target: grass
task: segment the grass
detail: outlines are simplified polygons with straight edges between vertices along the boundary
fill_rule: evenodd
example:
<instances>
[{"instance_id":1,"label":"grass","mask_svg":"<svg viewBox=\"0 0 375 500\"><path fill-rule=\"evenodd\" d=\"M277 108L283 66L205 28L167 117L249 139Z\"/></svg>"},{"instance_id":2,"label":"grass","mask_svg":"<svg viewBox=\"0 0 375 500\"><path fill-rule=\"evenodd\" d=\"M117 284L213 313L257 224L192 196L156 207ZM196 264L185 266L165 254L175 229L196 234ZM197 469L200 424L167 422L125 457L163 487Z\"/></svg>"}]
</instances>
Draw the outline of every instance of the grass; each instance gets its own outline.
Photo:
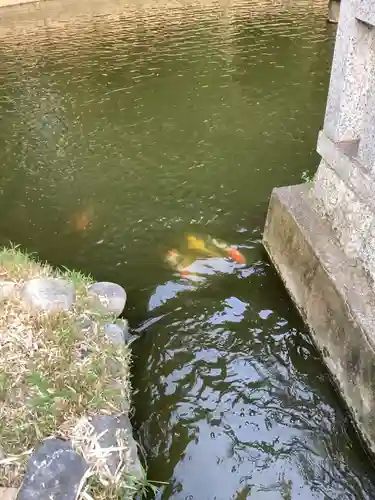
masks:
<instances>
[{"instance_id":1,"label":"grass","mask_svg":"<svg viewBox=\"0 0 375 500\"><path fill-rule=\"evenodd\" d=\"M301 177L302 181L308 183L313 181L315 177L315 173L313 174L311 174L307 171L303 171Z\"/></svg>"},{"instance_id":2,"label":"grass","mask_svg":"<svg viewBox=\"0 0 375 500\"><path fill-rule=\"evenodd\" d=\"M102 485L95 476L88 477L87 485L81 496L82 500L103 500L115 498L120 500L133 500L135 495L138 494L137 498L149 497L148 496L150 492L155 496L159 487L145 479L147 478L146 471L143 471L144 479L140 481L137 477L130 475L127 476L126 481L126 486L119 487L115 484L108 485L105 492L105 496L103 496L103 489ZM157 484L168 484L164 482L157 482Z\"/></svg>"},{"instance_id":3,"label":"grass","mask_svg":"<svg viewBox=\"0 0 375 500\"><path fill-rule=\"evenodd\" d=\"M83 334L76 319L80 317L92 317L86 293L87 287L92 281L90 277L66 270L58 271L21 251L16 247L0 250L0 280L12 280L15 284L15 289L19 291L26 280L39 277L56 277L71 280L75 284L77 295L74 307L70 312L54 314L30 311L17 293L13 294L5 300L0 300L0 486L18 487L21 483L28 457L44 437L53 436L71 439L78 452L85 454L92 436L83 433L85 419L94 413L119 414L124 411L124 401L130 406L131 399L130 372L130 347L114 347L102 332L100 324L110 318L96 315L95 320L96 325L89 334ZM138 486L149 487L146 479L139 485L139 480L132 477L126 451L126 441L119 439L121 462L117 477L110 477L101 465L103 457L90 456L90 468L86 483L82 485L81 498L87 500L93 496L89 492L95 490L94 500L106 499L110 500L132 498Z\"/></svg>"}]
</instances>

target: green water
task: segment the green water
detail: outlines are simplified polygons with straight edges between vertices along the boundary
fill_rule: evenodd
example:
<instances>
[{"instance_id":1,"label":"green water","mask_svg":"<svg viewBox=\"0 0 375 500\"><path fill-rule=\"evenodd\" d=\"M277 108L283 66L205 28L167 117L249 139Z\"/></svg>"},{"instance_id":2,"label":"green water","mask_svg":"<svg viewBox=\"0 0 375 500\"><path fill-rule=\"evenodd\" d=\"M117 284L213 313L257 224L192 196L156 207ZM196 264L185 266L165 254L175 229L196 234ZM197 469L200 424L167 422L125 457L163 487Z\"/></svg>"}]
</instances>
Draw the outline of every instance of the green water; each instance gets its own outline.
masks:
<instances>
[{"instance_id":1,"label":"green water","mask_svg":"<svg viewBox=\"0 0 375 500\"><path fill-rule=\"evenodd\" d=\"M68 1L2 10L0 21L0 154L1 158L0 243L16 242L49 262L90 272L96 279L115 280L127 289L129 296L126 315L140 336L134 345L135 428L146 452L150 478L169 483L160 489L158 499L195 500L288 499L357 500L374 498L374 473L331 386L325 370L284 289L266 259L260 242L270 193L273 186L299 183L304 172L312 174L320 161L314 147L323 118L335 28L325 23L326 2L302 0L293 2L244 0L147 2L84 2L77 8ZM233 266L208 278L201 288L193 289L163 265L163 254L191 230L209 233L239 246L249 262L245 268ZM84 231L75 225L81 214L87 214L89 225Z\"/></svg>"}]
</instances>

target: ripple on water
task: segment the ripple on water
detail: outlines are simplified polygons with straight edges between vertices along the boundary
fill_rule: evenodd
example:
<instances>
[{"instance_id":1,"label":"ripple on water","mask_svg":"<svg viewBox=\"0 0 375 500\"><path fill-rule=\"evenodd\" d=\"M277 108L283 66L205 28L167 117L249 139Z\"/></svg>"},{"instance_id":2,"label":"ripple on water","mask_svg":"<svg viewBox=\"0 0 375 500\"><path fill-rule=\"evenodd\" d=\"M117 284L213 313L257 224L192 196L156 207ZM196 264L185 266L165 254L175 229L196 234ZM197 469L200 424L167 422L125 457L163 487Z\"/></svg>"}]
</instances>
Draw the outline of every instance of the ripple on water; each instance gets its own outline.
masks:
<instances>
[{"instance_id":1,"label":"ripple on water","mask_svg":"<svg viewBox=\"0 0 375 500\"><path fill-rule=\"evenodd\" d=\"M150 479L167 481L157 498L180 500L278 499L370 500L374 487L371 470L336 399L317 354L259 247L271 187L300 182L302 173L317 168L316 137L323 118L334 29L325 22L327 0L159 0L85 0L78 2L63 0L1 11L0 34L2 63L0 67L0 145L2 168L0 207L0 242L14 240L52 262L91 272L98 279L119 281L129 292L129 313L142 320L134 367L136 422L147 450ZM210 276L202 286L189 286L176 280L162 264L162 256L182 234L195 227L237 244L247 255L250 266ZM88 230L73 230L70 221L83 213L88 219Z\"/></svg>"},{"instance_id":2,"label":"ripple on water","mask_svg":"<svg viewBox=\"0 0 375 500\"><path fill-rule=\"evenodd\" d=\"M297 320L281 288L275 285L274 274L269 267L258 262L257 283L249 284L239 271L234 275L212 278L210 286L171 296L159 307L169 315L150 328L139 343L138 350L148 369L144 374L141 368L135 375L142 394L140 434L148 451L152 475L162 471L170 482L158 498L222 499L255 497L268 499L309 498L327 498L338 499L371 498L370 469L358 469L358 460L365 462L359 448L353 445L350 424L335 398L326 372L309 338Z\"/></svg>"},{"instance_id":3,"label":"ripple on water","mask_svg":"<svg viewBox=\"0 0 375 500\"><path fill-rule=\"evenodd\" d=\"M324 368L306 334L290 325L295 322L294 314L286 310L286 317L280 315L280 310L286 306L280 290L259 297L256 290L250 289L246 302L241 295L247 288L232 282L240 278L229 277L225 286L212 297L206 292L195 291L187 298L173 299L170 309L174 311L168 320L149 330L143 346L150 344L149 356L144 356L148 364L147 374L135 373L140 379L137 383L148 395L142 395L148 414L140 429L151 458L151 472L162 470L171 483L159 498L229 499L250 497L250 492L258 498L370 498L366 492L369 485L367 475L358 474L353 467L357 457L347 433L347 420L334 399ZM260 280L263 285L271 284L272 278L269 271ZM240 296L226 296L226 289L240 289Z\"/></svg>"}]
</instances>

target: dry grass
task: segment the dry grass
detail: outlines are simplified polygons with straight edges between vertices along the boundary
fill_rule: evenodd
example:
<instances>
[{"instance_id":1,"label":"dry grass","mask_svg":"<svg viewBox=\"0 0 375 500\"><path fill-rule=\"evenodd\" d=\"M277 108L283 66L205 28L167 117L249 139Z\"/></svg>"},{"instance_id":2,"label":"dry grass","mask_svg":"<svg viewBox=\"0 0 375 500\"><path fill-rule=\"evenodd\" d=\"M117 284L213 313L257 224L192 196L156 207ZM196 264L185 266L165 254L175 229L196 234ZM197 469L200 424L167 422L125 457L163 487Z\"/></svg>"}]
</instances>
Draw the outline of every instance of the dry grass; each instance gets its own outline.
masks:
<instances>
[{"instance_id":1,"label":"dry grass","mask_svg":"<svg viewBox=\"0 0 375 500\"><path fill-rule=\"evenodd\" d=\"M74 282L77 290L77 300L73 310L68 313L52 314L31 312L16 294L6 300L0 300L0 444L0 486L18 486L21 482L28 456L44 437L57 436L78 441L77 430L83 419L93 413L103 413L112 414L121 413L125 400L130 406L130 349L114 347L101 332L99 326L84 336L77 324L77 316L89 313L85 290L91 280L78 273L60 272L38 262L16 248L0 250L0 280L13 280L19 290L26 279L38 277L66 277ZM133 486L133 481L126 479L126 453L123 453L121 472L111 487L112 494L107 488L112 479L104 476L93 462L90 470L91 484L95 484L97 498L117 499L119 491ZM98 324L109 318L95 317ZM89 498L88 493L82 491L82 498ZM114 380L121 382L114 387Z\"/></svg>"}]
</instances>

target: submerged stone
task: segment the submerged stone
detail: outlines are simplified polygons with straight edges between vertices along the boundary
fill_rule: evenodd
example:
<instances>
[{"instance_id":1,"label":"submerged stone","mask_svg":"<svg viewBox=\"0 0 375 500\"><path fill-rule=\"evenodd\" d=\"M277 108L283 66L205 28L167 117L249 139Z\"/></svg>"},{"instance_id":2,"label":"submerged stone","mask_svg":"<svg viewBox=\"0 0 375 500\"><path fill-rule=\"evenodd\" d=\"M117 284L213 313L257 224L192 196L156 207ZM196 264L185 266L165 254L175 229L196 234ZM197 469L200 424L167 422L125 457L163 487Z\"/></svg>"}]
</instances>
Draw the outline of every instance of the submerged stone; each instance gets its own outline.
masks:
<instances>
[{"instance_id":1,"label":"submerged stone","mask_svg":"<svg viewBox=\"0 0 375 500\"><path fill-rule=\"evenodd\" d=\"M73 450L71 443L55 438L47 438L30 458L22 485L17 496L17 500L76 500L79 487L82 479L89 466L82 457Z\"/></svg>"},{"instance_id":2,"label":"submerged stone","mask_svg":"<svg viewBox=\"0 0 375 500\"><path fill-rule=\"evenodd\" d=\"M56 278L37 278L26 282L22 291L22 297L32 308L48 312L53 312L66 311L70 310L73 305L76 296L73 284L65 280Z\"/></svg>"},{"instance_id":3,"label":"submerged stone","mask_svg":"<svg viewBox=\"0 0 375 500\"><path fill-rule=\"evenodd\" d=\"M100 308L105 312L119 316L123 312L126 302L127 296L125 290L120 285L110 282L98 282L89 286L88 291L88 296L92 299L95 306Z\"/></svg>"},{"instance_id":4,"label":"submerged stone","mask_svg":"<svg viewBox=\"0 0 375 500\"><path fill-rule=\"evenodd\" d=\"M97 415L92 417L90 421L94 428L94 432L98 435L98 442L103 451L105 450L106 464L112 476L115 475L119 467L121 458L119 453L123 454L126 465L126 473L132 476L139 481L143 478L144 472L138 456L136 440L134 440L132 426L129 417L125 414L118 417L105 415ZM119 451L115 449L121 446L121 442L125 442L126 449ZM109 451L112 447L114 451Z\"/></svg>"}]
</instances>

